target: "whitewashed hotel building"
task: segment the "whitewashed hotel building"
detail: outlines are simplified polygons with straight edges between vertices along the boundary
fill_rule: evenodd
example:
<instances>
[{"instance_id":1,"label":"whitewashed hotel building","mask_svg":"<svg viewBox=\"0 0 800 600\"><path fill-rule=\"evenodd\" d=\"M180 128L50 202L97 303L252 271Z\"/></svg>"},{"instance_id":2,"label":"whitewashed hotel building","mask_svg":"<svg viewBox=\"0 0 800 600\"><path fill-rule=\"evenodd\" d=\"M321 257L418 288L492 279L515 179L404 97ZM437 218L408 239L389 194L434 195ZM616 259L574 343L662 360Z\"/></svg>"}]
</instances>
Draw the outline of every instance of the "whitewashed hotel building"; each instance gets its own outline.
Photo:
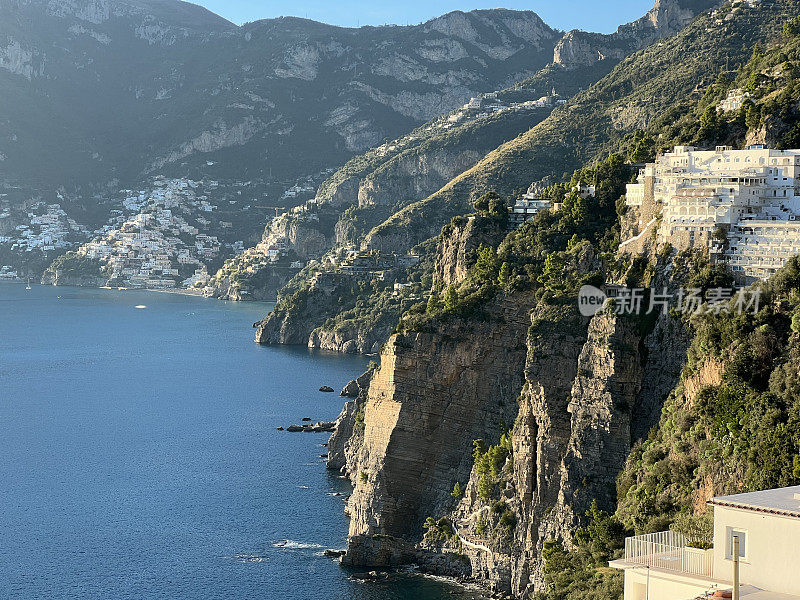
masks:
<instances>
[{"instance_id":1,"label":"whitewashed hotel building","mask_svg":"<svg viewBox=\"0 0 800 600\"><path fill-rule=\"evenodd\" d=\"M658 246L668 243L680 249L695 247L707 248L715 259L727 261L735 275L745 281L767 277L781 267L789 257L800 253L800 150L777 150L754 146L739 151L723 145L712 151L701 151L689 146L676 146L674 151L660 156L641 170L637 182L627 186L627 205L640 214L639 227L643 230L654 228Z\"/></svg>"}]
</instances>

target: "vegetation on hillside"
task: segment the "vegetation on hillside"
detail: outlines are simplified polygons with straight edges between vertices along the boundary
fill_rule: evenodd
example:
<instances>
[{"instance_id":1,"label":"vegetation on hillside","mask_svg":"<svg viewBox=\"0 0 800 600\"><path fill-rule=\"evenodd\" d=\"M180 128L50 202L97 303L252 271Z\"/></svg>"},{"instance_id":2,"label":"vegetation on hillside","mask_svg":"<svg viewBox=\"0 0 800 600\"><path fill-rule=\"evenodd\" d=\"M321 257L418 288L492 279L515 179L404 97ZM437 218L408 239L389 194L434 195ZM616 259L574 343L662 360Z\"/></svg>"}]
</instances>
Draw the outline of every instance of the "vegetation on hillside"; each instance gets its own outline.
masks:
<instances>
[{"instance_id":1,"label":"vegetation on hillside","mask_svg":"<svg viewBox=\"0 0 800 600\"><path fill-rule=\"evenodd\" d=\"M559 209L540 212L531 222L510 233L495 247L481 245L471 257L467 276L460 285L451 285L444 289L434 289L424 311L420 305L405 315L400 330L423 330L451 317L490 317L482 310L491 300L521 292L536 291L540 297L551 298L573 294L585 283L599 284L603 278L602 272L590 269L596 260L604 259L615 261L614 254L619 241L617 203L632 172L620 155L612 155L592 166L576 171L566 183L549 186L542 195L561 205ZM477 218L505 223L508 217L505 203L497 193L489 192L474 202ZM447 237L466 222L464 217L456 217L442 230L441 237ZM596 190L594 196L581 192L581 186L594 185Z\"/></svg>"},{"instance_id":2,"label":"vegetation on hillside","mask_svg":"<svg viewBox=\"0 0 800 600\"><path fill-rule=\"evenodd\" d=\"M426 237L434 234L430 229L467 210L470 200L492 189L504 195L546 178L566 178L564 174L599 157L617 152L626 142L626 137L672 114L673 119L693 109L706 87L714 82L719 71L732 70L747 63L757 42L764 45L781 33L783 23L796 16L796 3L791 0L776 0L750 7L747 3L724 4L715 16L705 13L678 34L631 55L614 68L609 74L556 110L540 124L488 154L485 158L430 197L408 206L371 232L370 238L390 237L401 231L410 231Z\"/></svg>"}]
</instances>

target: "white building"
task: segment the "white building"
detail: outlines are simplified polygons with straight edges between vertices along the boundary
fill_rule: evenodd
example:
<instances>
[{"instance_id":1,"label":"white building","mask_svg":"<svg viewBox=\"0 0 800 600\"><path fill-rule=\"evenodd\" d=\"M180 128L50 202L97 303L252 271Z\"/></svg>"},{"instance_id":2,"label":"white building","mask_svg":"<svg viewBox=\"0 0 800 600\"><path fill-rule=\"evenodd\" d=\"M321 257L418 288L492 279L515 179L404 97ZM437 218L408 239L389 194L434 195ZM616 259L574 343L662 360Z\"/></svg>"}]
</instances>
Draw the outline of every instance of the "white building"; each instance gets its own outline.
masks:
<instances>
[{"instance_id":1,"label":"white building","mask_svg":"<svg viewBox=\"0 0 800 600\"><path fill-rule=\"evenodd\" d=\"M734 112L740 110L746 100L750 98L750 94L740 89L732 89L728 94L726 98L719 103L719 110L723 112Z\"/></svg>"},{"instance_id":2,"label":"white building","mask_svg":"<svg viewBox=\"0 0 800 600\"><path fill-rule=\"evenodd\" d=\"M800 253L800 230L795 223L800 217L800 150L777 150L754 146L741 151L722 146L713 151L699 151L689 146L676 146L674 151L663 155L640 171L637 183L627 185L627 205L641 214L640 227L657 226L657 245L669 243L679 248L700 247L708 249L715 257L729 262L735 274L745 281L769 276L782 266L789 257Z\"/></svg>"},{"instance_id":3,"label":"white building","mask_svg":"<svg viewBox=\"0 0 800 600\"><path fill-rule=\"evenodd\" d=\"M713 498L709 503L714 507L713 549L705 550L688 547L686 539L678 533L668 532L637 536L626 540L625 557L609 563L612 568L621 569L625 574L624 600L686 600L708 597L717 591L728 597L724 592L732 590L734 578L734 536L739 540L740 595L743 600L800 600L800 486Z\"/></svg>"}]
</instances>

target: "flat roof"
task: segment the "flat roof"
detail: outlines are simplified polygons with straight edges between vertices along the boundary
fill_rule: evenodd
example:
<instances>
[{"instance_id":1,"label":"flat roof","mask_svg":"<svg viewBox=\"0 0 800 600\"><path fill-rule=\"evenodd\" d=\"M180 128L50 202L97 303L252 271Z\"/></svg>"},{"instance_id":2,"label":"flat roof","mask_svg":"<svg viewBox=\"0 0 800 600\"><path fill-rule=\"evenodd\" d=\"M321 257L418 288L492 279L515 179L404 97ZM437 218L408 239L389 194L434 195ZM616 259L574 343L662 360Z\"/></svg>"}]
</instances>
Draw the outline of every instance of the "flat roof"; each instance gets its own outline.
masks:
<instances>
[{"instance_id":1,"label":"flat roof","mask_svg":"<svg viewBox=\"0 0 800 600\"><path fill-rule=\"evenodd\" d=\"M747 600L799 600L798 596L780 593L761 589L751 585L742 585L740 588L740 593L742 598L747 598Z\"/></svg>"},{"instance_id":2,"label":"flat roof","mask_svg":"<svg viewBox=\"0 0 800 600\"><path fill-rule=\"evenodd\" d=\"M710 500L710 505L730 507L766 513L800 518L800 486L788 487L740 494L716 497Z\"/></svg>"}]
</instances>

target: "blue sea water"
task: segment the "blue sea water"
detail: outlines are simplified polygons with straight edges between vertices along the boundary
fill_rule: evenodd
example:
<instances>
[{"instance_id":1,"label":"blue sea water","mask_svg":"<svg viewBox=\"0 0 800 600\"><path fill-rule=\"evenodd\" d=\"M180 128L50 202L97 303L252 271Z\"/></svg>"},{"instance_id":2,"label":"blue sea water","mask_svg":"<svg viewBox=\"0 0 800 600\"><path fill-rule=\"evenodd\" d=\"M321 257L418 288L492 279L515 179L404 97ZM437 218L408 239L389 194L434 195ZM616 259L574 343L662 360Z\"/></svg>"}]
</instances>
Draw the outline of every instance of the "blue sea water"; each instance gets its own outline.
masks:
<instances>
[{"instance_id":1,"label":"blue sea water","mask_svg":"<svg viewBox=\"0 0 800 600\"><path fill-rule=\"evenodd\" d=\"M238 304L170 294L15 285L0 283L0 599L130 599L445 600L474 597L458 587L416 576L396 575L381 583L357 583L335 562L322 556L323 549L344 547L347 526L341 494L350 493L348 483L323 468L325 434L289 434L275 429L307 418L332 421L343 405L338 395L317 392L322 384L338 389L364 370L366 359L254 345L252 325L270 309L266 304Z\"/></svg>"}]
</instances>

